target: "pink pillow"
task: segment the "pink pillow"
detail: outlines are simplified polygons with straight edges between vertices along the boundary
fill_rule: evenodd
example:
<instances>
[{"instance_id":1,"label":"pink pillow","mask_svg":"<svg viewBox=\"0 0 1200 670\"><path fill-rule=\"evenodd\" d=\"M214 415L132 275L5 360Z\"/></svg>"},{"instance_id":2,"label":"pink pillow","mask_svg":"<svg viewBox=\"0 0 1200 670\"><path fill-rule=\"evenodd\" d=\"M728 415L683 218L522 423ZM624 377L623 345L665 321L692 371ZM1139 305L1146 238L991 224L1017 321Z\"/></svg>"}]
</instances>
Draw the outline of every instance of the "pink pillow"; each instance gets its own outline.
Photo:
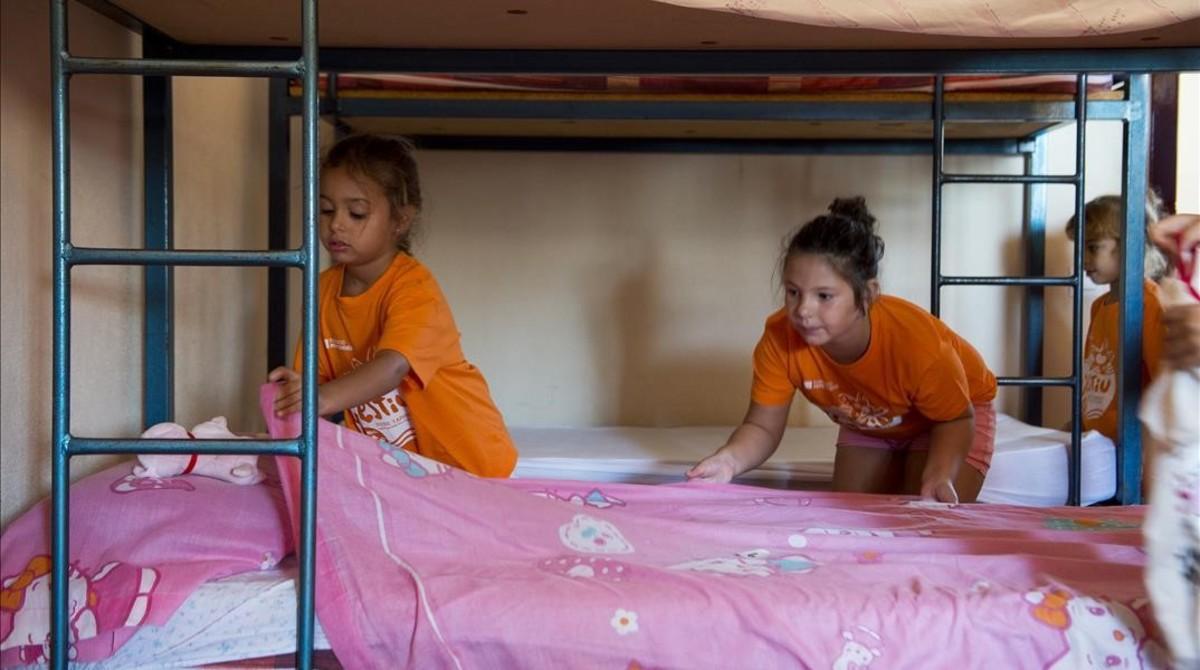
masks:
<instances>
[{"instance_id":1,"label":"pink pillow","mask_svg":"<svg viewBox=\"0 0 1200 670\"><path fill-rule=\"evenodd\" d=\"M135 478L130 461L77 481L70 489L70 655L73 660L92 661L109 657L142 625L162 625L201 583L228 575L271 567L292 550L286 512L277 480L245 487L206 477ZM43 500L9 525L0 538L0 668L40 661L48 655L50 583L50 500Z\"/></svg>"}]
</instances>

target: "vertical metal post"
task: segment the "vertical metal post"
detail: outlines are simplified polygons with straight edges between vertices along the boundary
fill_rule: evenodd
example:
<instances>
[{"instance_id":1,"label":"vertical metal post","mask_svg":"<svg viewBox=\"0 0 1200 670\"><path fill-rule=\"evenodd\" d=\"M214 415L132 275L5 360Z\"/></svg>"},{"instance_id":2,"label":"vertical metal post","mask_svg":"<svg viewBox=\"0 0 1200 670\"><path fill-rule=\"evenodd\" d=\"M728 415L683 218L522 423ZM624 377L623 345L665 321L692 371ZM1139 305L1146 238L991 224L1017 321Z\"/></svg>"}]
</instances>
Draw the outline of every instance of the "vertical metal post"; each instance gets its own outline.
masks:
<instances>
[{"instance_id":1,"label":"vertical metal post","mask_svg":"<svg viewBox=\"0 0 1200 670\"><path fill-rule=\"evenodd\" d=\"M1045 253L1047 202L1047 186L1041 182L1025 185L1024 212L1025 273L1028 276L1043 276L1045 272ZM1023 311L1022 374L1030 377L1042 375L1044 356L1045 302L1045 289L1040 286L1027 286L1023 298ZM1043 389L1039 386L1030 386L1023 389L1023 420L1029 424L1038 425L1042 424L1043 402ZM1046 136L1042 132L1032 140L1031 151L1024 157L1024 171L1026 175L1041 175L1046 173Z\"/></svg>"},{"instance_id":2,"label":"vertical metal post","mask_svg":"<svg viewBox=\"0 0 1200 670\"><path fill-rule=\"evenodd\" d=\"M173 112L172 77L148 76L143 78L144 190L144 247L148 249L173 249ZM144 280L143 423L147 426L174 420L174 267L167 265L144 267ZM166 37L147 29L143 36L143 57L156 58L164 56Z\"/></svg>"},{"instance_id":3,"label":"vertical metal post","mask_svg":"<svg viewBox=\"0 0 1200 670\"><path fill-rule=\"evenodd\" d=\"M1121 278L1118 285L1120 321L1118 355L1117 496L1121 504L1136 504L1141 501L1142 453L1140 426L1137 415L1141 394L1142 375L1143 301L1145 226L1145 207L1147 184L1147 157L1149 146L1149 74L1135 74L1130 77L1129 101L1130 111L1128 119L1124 124L1123 173L1125 177L1123 187L1124 225L1121 237Z\"/></svg>"},{"instance_id":4,"label":"vertical metal post","mask_svg":"<svg viewBox=\"0 0 1200 670\"><path fill-rule=\"evenodd\" d=\"M314 621L315 527L317 461L317 394L316 381L318 257L316 228L317 224L319 123L317 0L302 0L303 127L302 136L302 171L303 189L302 206L304 267L303 272L303 325L302 460L300 511L300 583L298 618L297 663L301 670L308 670L311 666Z\"/></svg>"},{"instance_id":5,"label":"vertical metal post","mask_svg":"<svg viewBox=\"0 0 1200 670\"><path fill-rule=\"evenodd\" d=\"M268 155L268 248L273 250L288 249L290 244L290 164L291 118L287 111L288 95L288 80L274 77L269 84ZM292 363L287 356L288 342L287 334L288 312L288 269L271 267L268 271L267 332L267 370Z\"/></svg>"},{"instance_id":6,"label":"vertical metal post","mask_svg":"<svg viewBox=\"0 0 1200 670\"><path fill-rule=\"evenodd\" d=\"M935 78L933 103L932 172L932 209L931 272L931 292L930 311L935 316L940 317L940 292L942 277L940 264L941 256L941 241L944 135L944 75L938 74Z\"/></svg>"},{"instance_id":7,"label":"vertical metal post","mask_svg":"<svg viewBox=\"0 0 1200 670\"><path fill-rule=\"evenodd\" d=\"M51 666L57 670L66 670L68 643L67 623L68 605L69 519L68 513L69 479L70 385L70 268L65 257L70 244L69 74L65 71L64 62L68 52L67 15L66 0L52 0L51 8L52 175L54 248L53 269L53 387L52 416L51 605Z\"/></svg>"},{"instance_id":8,"label":"vertical metal post","mask_svg":"<svg viewBox=\"0 0 1200 670\"><path fill-rule=\"evenodd\" d=\"M1076 98L1075 103L1076 121L1075 218L1074 273L1072 316L1072 366L1071 441L1068 456L1068 505L1079 506L1081 501L1081 456L1082 389L1083 301L1083 254L1084 246L1086 124L1087 118L1087 81L1085 73L1076 77Z\"/></svg>"}]
</instances>

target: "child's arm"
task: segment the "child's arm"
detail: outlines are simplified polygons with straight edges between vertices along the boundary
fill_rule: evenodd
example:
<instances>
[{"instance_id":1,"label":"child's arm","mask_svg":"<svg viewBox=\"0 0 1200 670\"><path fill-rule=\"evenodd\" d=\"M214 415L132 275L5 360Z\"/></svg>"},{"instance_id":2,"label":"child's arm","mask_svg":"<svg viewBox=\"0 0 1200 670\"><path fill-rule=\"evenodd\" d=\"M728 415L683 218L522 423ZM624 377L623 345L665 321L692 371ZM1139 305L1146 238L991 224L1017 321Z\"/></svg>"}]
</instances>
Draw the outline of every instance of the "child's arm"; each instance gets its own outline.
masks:
<instances>
[{"instance_id":1,"label":"child's arm","mask_svg":"<svg viewBox=\"0 0 1200 670\"><path fill-rule=\"evenodd\" d=\"M791 403L775 406L758 404L752 401L743 423L733 433L725 445L686 472L687 479L721 483L729 482L733 478L762 464L775 452L782 438Z\"/></svg>"},{"instance_id":2,"label":"child's arm","mask_svg":"<svg viewBox=\"0 0 1200 670\"><path fill-rule=\"evenodd\" d=\"M967 411L959 417L949 421L936 423L930 431L930 447L922 478L920 493L921 497L949 503L958 503L958 497L952 484L960 467L969 451L974 438L974 420L973 409L969 407Z\"/></svg>"},{"instance_id":3,"label":"child's arm","mask_svg":"<svg viewBox=\"0 0 1200 670\"><path fill-rule=\"evenodd\" d=\"M332 415L376 398L398 387L410 370L409 361L401 354L391 350L380 350L372 361L342 376L320 385L318 389L318 416ZM270 373L268 380L281 385L275 404L276 415L281 417L300 410L301 384L299 373L289 368L279 367Z\"/></svg>"}]
</instances>

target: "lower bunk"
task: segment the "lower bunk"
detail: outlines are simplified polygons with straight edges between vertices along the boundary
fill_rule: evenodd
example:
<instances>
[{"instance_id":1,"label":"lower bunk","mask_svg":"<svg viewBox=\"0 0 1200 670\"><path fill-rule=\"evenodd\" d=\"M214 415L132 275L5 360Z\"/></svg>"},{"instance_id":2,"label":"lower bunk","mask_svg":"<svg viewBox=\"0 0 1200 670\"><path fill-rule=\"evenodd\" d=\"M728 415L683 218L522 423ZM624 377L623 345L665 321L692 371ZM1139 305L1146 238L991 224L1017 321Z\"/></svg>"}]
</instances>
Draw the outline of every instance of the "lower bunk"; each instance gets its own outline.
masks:
<instances>
[{"instance_id":1,"label":"lower bunk","mask_svg":"<svg viewBox=\"0 0 1200 670\"><path fill-rule=\"evenodd\" d=\"M633 668L774 667L1170 667L1150 611L1143 579L1142 507L1036 508L1006 505L943 505L913 498L679 483L665 486L535 479L483 480L321 421L316 559L317 646L316 667L374 668L557 667ZM79 667L275 667L294 646L294 573L281 558L291 552L296 505L296 460L280 458L278 479L247 486L189 476L150 480L132 478L126 463L73 484L71 495L72 653ZM5 529L0 657L6 667L44 662L48 618L46 504L39 505ZM296 426L267 417L273 437L295 434Z\"/></svg>"}]
</instances>

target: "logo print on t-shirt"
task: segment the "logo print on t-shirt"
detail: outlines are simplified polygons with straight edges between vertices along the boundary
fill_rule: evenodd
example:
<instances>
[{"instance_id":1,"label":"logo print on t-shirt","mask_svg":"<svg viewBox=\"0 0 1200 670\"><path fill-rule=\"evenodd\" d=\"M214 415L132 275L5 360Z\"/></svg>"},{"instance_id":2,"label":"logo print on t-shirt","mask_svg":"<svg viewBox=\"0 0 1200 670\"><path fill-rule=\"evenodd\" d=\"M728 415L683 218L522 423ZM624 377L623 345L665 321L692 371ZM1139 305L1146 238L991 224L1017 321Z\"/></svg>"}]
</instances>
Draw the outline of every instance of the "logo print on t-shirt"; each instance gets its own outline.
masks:
<instances>
[{"instance_id":1,"label":"logo print on t-shirt","mask_svg":"<svg viewBox=\"0 0 1200 670\"><path fill-rule=\"evenodd\" d=\"M859 392L852 395L840 391L837 395L837 407L827 409L830 416L838 423L854 429L878 430L892 428L901 424L903 417L898 415L892 415L888 408L874 405Z\"/></svg>"},{"instance_id":2,"label":"logo print on t-shirt","mask_svg":"<svg viewBox=\"0 0 1200 670\"><path fill-rule=\"evenodd\" d=\"M1101 341L1089 347L1084 358L1084 368L1082 409L1085 417L1094 420L1102 416L1113 401L1115 394L1116 379L1115 358L1109 343L1105 341Z\"/></svg>"},{"instance_id":3,"label":"logo print on t-shirt","mask_svg":"<svg viewBox=\"0 0 1200 670\"><path fill-rule=\"evenodd\" d=\"M398 389L394 389L376 399L350 409L350 413L361 432L377 440L402 448L408 447L415 439L406 408L402 400Z\"/></svg>"}]
</instances>

